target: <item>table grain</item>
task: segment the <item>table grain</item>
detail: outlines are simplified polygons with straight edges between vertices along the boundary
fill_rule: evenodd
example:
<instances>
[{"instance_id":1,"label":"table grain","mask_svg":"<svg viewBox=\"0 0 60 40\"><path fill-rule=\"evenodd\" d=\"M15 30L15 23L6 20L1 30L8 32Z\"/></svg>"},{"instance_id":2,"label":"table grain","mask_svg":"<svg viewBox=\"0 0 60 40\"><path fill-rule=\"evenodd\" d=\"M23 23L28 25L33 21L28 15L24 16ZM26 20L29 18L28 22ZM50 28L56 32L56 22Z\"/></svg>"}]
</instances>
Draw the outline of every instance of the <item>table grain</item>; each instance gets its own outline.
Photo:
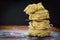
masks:
<instances>
[{"instance_id":1,"label":"table grain","mask_svg":"<svg viewBox=\"0 0 60 40\"><path fill-rule=\"evenodd\" d=\"M50 37L32 37L28 36L26 37L22 37L16 38L18 37L7 38L9 37L5 38L0 38L0 40L60 40L60 36L54 37L48 36ZM6 29L10 29L15 28L21 30L28 30L28 26L23 25L25 26L20 26L16 25L18 26L14 25L12 26L0 26L0 30ZM56 32L60 34L60 28L56 28L54 26L51 30L54 32Z\"/></svg>"}]
</instances>

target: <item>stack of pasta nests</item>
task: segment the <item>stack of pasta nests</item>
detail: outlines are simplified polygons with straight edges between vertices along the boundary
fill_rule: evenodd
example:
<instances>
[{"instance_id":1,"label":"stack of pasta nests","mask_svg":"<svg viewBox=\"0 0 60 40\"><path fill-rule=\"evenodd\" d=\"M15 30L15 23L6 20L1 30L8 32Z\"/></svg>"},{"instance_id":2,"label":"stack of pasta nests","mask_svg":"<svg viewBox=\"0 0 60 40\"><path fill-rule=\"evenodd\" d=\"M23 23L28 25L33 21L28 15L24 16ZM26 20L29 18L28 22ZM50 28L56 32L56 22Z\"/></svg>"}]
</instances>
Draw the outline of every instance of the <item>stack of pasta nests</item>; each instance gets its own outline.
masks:
<instances>
[{"instance_id":1,"label":"stack of pasta nests","mask_svg":"<svg viewBox=\"0 0 60 40\"><path fill-rule=\"evenodd\" d=\"M29 20L33 20L29 22L29 33L28 31L29 35L34 36L41 36L39 37L49 36L51 32L48 30L51 28L50 25L50 21L46 19L49 19L50 17L49 18L49 13L47 9L44 8L41 2L40 2L36 4L29 4L24 10L24 12L27 12L25 13L29 15Z\"/></svg>"}]
</instances>

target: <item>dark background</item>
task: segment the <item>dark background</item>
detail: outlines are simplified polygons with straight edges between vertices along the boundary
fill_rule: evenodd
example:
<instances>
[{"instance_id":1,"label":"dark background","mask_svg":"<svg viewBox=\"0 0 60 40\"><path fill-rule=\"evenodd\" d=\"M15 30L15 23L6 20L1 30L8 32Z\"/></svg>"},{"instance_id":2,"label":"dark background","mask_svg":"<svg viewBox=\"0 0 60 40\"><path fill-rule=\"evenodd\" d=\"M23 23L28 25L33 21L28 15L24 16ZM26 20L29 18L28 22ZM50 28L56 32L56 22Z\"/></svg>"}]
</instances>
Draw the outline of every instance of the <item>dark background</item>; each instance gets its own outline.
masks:
<instances>
[{"instance_id":1,"label":"dark background","mask_svg":"<svg viewBox=\"0 0 60 40\"><path fill-rule=\"evenodd\" d=\"M29 4L35 3L42 2L45 8L49 10L50 14L50 19L51 23L55 26L60 26L60 4L59 0L6 0L8 1L1 0L0 3L0 11L1 9L0 14L0 25L28 25L28 22L24 20L27 19L28 19L28 15L25 14L23 10L24 10L25 7Z\"/></svg>"}]
</instances>

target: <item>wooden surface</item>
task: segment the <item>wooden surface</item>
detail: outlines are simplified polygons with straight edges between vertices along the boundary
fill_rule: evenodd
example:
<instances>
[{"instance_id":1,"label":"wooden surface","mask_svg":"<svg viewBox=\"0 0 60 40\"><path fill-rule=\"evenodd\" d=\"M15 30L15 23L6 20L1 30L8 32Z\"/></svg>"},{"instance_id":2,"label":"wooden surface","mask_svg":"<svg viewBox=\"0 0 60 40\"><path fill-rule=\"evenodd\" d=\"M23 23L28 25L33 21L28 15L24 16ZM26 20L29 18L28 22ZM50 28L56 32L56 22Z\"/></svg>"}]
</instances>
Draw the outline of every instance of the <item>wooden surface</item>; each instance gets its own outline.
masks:
<instances>
[{"instance_id":1,"label":"wooden surface","mask_svg":"<svg viewBox=\"0 0 60 40\"><path fill-rule=\"evenodd\" d=\"M60 40L60 36L52 37L53 36L47 37L42 37L44 38L38 37L32 37L26 36L28 37L24 37L20 38L22 37L18 38L0 38L0 40ZM0 26L0 30L5 29L10 29L15 28L21 30L27 30L29 28L26 26ZM56 32L60 34L60 28L54 28L54 26L51 30L54 32Z\"/></svg>"},{"instance_id":2,"label":"wooden surface","mask_svg":"<svg viewBox=\"0 0 60 40\"><path fill-rule=\"evenodd\" d=\"M5 29L11 29L15 28L21 30L25 30L29 28L27 26L23 26L11 25L12 26L6 25L8 26L0 26L0 30Z\"/></svg>"}]
</instances>

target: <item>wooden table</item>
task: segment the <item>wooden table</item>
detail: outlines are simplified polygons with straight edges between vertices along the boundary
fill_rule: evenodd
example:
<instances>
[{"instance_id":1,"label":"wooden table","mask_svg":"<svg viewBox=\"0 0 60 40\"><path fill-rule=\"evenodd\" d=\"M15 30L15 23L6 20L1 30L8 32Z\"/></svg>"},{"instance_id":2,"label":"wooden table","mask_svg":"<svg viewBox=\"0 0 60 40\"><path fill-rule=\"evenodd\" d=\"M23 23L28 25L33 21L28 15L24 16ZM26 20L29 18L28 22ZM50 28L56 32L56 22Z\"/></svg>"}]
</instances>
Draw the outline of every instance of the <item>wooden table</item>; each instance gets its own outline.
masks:
<instances>
[{"instance_id":1,"label":"wooden table","mask_svg":"<svg viewBox=\"0 0 60 40\"><path fill-rule=\"evenodd\" d=\"M0 38L0 40L60 40L60 35L59 36L53 37L49 36L51 37L42 37L44 38L38 37L28 37L30 36L25 37L15 38ZM26 26L0 26L0 30L5 29L7 29L16 28L20 30L27 30L29 28ZM60 28L52 28L51 30L54 32L56 32L60 34L60 29Z\"/></svg>"}]
</instances>

